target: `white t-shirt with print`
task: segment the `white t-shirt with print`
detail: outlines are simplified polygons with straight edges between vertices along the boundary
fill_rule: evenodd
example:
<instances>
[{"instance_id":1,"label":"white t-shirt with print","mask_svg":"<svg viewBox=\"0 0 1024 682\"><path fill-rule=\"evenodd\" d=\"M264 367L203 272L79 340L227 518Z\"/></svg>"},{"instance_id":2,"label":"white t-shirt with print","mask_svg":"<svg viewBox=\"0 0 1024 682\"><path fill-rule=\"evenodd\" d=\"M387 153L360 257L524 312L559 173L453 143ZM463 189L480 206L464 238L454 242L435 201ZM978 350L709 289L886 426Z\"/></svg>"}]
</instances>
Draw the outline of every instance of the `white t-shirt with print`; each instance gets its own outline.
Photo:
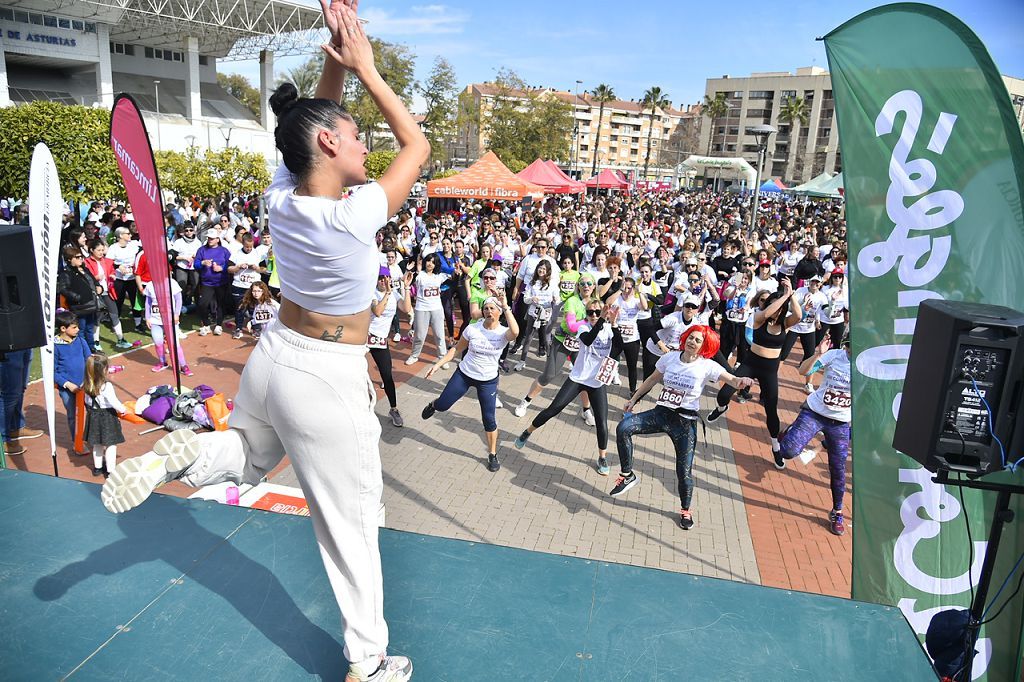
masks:
<instances>
[{"instance_id":1,"label":"white t-shirt with print","mask_svg":"<svg viewBox=\"0 0 1024 682\"><path fill-rule=\"evenodd\" d=\"M807 287L800 287L794 294L796 301L802 312L801 320L789 330L799 334L803 334L815 331L816 323L818 316L818 312L821 307L827 305L828 299L820 289L816 293L811 293Z\"/></svg>"},{"instance_id":2,"label":"white t-shirt with print","mask_svg":"<svg viewBox=\"0 0 1024 682\"><path fill-rule=\"evenodd\" d=\"M704 387L708 383L718 383L724 370L718 363L706 358L699 356L691 362L683 362L681 352L672 352L663 356L657 361L656 368L663 376L663 387L656 401L659 405L674 409L678 408L695 411L699 409L699 400Z\"/></svg>"},{"instance_id":3,"label":"white t-shirt with print","mask_svg":"<svg viewBox=\"0 0 1024 682\"><path fill-rule=\"evenodd\" d=\"M490 330L485 327L482 320L467 326L463 336L468 342L468 350L466 355L459 364L459 370L468 377L481 381L489 381L498 376L500 355L509 342L507 336L508 328L499 324L495 329Z\"/></svg>"},{"instance_id":4,"label":"white t-shirt with print","mask_svg":"<svg viewBox=\"0 0 1024 682\"><path fill-rule=\"evenodd\" d=\"M612 327L605 322L592 344L588 345L580 341L581 349L577 356L570 373L570 379L579 384L593 388L603 385L597 378L603 360L609 357L614 336ZM580 337L592 328L589 323L583 322L578 329L576 336Z\"/></svg>"},{"instance_id":5,"label":"white t-shirt with print","mask_svg":"<svg viewBox=\"0 0 1024 682\"><path fill-rule=\"evenodd\" d=\"M263 253L254 248L247 253L240 248L231 254L230 259L230 264L238 266L243 265L250 265L250 268L239 268L237 272L233 275L232 286L236 288L247 289L255 282L261 279L260 273L254 268L259 265L264 259Z\"/></svg>"},{"instance_id":6,"label":"white t-shirt with print","mask_svg":"<svg viewBox=\"0 0 1024 682\"><path fill-rule=\"evenodd\" d=\"M852 401L851 386L851 366L847 351L843 349L834 349L827 351L817 362L825 369L824 378L820 387L808 397L807 404L810 409L823 416L842 422L850 422Z\"/></svg>"},{"instance_id":7,"label":"white t-shirt with print","mask_svg":"<svg viewBox=\"0 0 1024 682\"><path fill-rule=\"evenodd\" d=\"M442 273L429 273L422 271L417 274L415 279L416 293L415 311L429 311L442 310L442 303L440 295L440 287L449 277Z\"/></svg>"}]
</instances>

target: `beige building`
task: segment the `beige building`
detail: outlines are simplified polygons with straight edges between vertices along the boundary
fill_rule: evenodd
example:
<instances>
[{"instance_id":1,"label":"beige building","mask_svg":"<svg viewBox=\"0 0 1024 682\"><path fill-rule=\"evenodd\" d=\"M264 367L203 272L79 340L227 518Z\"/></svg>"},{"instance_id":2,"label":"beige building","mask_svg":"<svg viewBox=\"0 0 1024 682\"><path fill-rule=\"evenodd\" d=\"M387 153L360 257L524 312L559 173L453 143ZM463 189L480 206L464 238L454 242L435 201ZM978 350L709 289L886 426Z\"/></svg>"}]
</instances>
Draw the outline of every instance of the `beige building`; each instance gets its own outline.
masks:
<instances>
[{"instance_id":1,"label":"beige building","mask_svg":"<svg viewBox=\"0 0 1024 682\"><path fill-rule=\"evenodd\" d=\"M577 93L546 89L528 91L504 90L504 96L525 99L529 97L555 97L573 107L575 136L571 141L569 158L554 160L565 170L574 176L585 179L591 176L593 169L609 168L626 172L634 171L639 180L643 172L648 134L652 121L651 112L636 101L614 100L604 103L604 109L585 92ZM696 145L699 138L700 105L688 105L684 109L668 108L655 110L651 135L651 154L648 172L648 180L667 180L675 178L675 167L691 153L697 153ZM480 114L480 124L467 124L459 131L453 157L470 164L488 149L486 121L495 99L503 91L490 82L468 85L463 96L470 97Z\"/></svg>"},{"instance_id":2,"label":"beige building","mask_svg":"<svg viewBox=\"0 0 1024 682\"><path fill-rule=\"evenodd\" d=\"M713 121L706 119L700 131L700 153L715 156L741 156L757 169L757 140L750 133L751 128L764 124L773 125L779 132L769 138L761 182L769 178L781 178L790 186L805 182L825 171L833 175L843 169L830 74L820 67L797 68L796 73L780 72L755 73L743 78L722 77L707 80L705 94L713 100L721 92L730 107L726 115ZM1018 119L1024 130L1024 80L1003 76ZM781 120L780 115L787 101L793 98L801 98L807 103L807 124L792 123Z\"/></svg>"}]
</instances>

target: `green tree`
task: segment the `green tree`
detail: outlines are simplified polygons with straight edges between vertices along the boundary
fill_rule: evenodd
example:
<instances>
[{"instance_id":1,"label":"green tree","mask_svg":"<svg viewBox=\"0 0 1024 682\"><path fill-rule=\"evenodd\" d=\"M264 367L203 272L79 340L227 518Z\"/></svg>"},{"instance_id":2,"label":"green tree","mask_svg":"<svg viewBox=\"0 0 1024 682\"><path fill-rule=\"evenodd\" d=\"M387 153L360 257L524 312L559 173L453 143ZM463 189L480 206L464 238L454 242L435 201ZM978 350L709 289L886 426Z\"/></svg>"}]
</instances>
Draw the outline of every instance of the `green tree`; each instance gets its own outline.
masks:
<instances>
[{"instance_id":1,"label":"green tree","mask_svg":"<svg viewBox=\"0 0 1024 682\"><path fill-rule=\"evenodd\" d=\"M417 85L415 78L415 57L406 45L389 43L373 38L369 38L373 49L376 67L381 76L408 107L411 102ZM383 116L372 99L356 78L346 78L343 101L347 109L364 135L368 149L373 152L375 146L375 136L378 126L384 122Z\"/></svg>"},{"instance_id":2,"label":"green tree","mask_svg":"<svg viewBox=\"0 0 1024 682\"><path fill-rule=\"evenodd\" d=\"M470 91L465 90L459 93L456 124L458 137L463 143L461 156L464 159L469 157L469 140L478 136L482 124L480 107ZM449 159L449 167L453 164Z\"/></svg>"},{"instance_id":3,"label":"green tree","mask_svg":"<svg viewBox=\"0 0 1024 682\"><path fill-rule=\"evenodd\" d=\"M600 133L603 120L603 111L605 103L615 100L615 95L612 87L605 84L599 84L591 94L590 100L599 102L599 113L595 138L591 175L595 175L597 171L598 152L600 145Z\"/></svg>"},{"instance_id":4,"label":"green tree","mask_svg":"<svg viewBox=\"0 0 1024 682\"><path fill-rule=\"evenodd\" d=\"M711 155L712 142L715 134L717 120L727 114L730 108L724 93L718 92L713 99L706 95L704 99L703 114L711 120L707 156Z\"/></svg>"},{"instance_id":5,"label":"green tree","mask_svg":"<svg viewBox=\"0 0 1024 682\"><path fill-rule=\"evenodd\" d=\"M308 58L306 62L279 75L277 83L279 85L285 82L290 82L295 85L299 96L309 98L314 96L324 64L324 56L322 52Z\"/></svg>"},{"instance_id":6,"label":"green tree","mask_svg":"<svg viewBox=\"0 0 1024 682\"><path fill-rule=\"evenodd\" d=\"M49 101L37 101L23 105L0 108L0 195L25 198L28 194L28 179L33 149L38 142L45 142L52 153L61 183L62 196L66 199L84 200L98 197L124 196L124 189L109 140L110 110L79 106L69 106Z\"/></svg>"},{"instance_id":7,"label":"green tree","mask_svg":"<svg viewBox=\"0 0 1024 682\"><path fill-rule=\"evenodd\" d=\"M227 74L217 73L217 82L225 91L240 102L255 116L257 121L261 120L260 103L260 91L252 85L245 76L238 74Z\"/></svg>"},{"instance_id":8,"label":"green tree","mask_svg":"<svg viewBox=\"0 0 1024 682\"><path fill-rule=\"evenodd\" d=\"M214 192L211 194L231 193L251 194L261 192L269 185L271 179L264 156L260 153L243 151L236 147L227 147L221 150L208 150L201 162L211 175Z\"/></svg>"},{"instance_id":9,"label":"green tree","mask_svg":"<svg viewBox=\"0 0 1024 682\"><path fill-rule=\"evenodd\" d=\"M801 132L803 127L808 124L810 116L810 107L804 98L796 97L789 97L782 101L778 120L790 126L790 153L796 153L793 167L791 179L803 181L804 158Z\"/></svg>"},{"instance_id":10,"label":"green tree","mask_svg":"<svg viewBox=\"0 0 1024 682\"><path fill-rule=\"evenodd\" d=\"M397 156L397 152L393 151L378 150L369 153L364 163L367 173L368 178L374 180L379 179L388 168Z\"/></svg>"},{"instance_id":11,"label":"green tree","mask_svg":"<svg viewBox=\"0 0 1024 682\"><path fill-rule=\"evenodd\" d=\"M654 127L656 109L666 109L670 104L667 94L662 92L661 87L655 86L646 91L641 102L642 108L650 108L650 118L643 175L644 179L647 179L648 168L651 154L652 140L652 135Z\"/></svg>"},{"instance_id":12,"label":"green tree","mask_svg":"<svg viewBox=\"0 0 1024 682\"><path fill-rule=\"evenodd\" d=\"M423 125L425 134L430 142L432 151L432 160L448 160L450 156L451 142L457 130L458 106L458 93L456 76L452 65L440 55L435 61L427 80L420 90L426 101L425 119Z\"/></svg>"},{"instance_id":13,"label":"green tree","mask_svg":"<svg viewBox=\"0 0 1024 682\"><path fill-rule=\"evenodd\" d=\"M489 149L495 152L510 170L517 172L535 158L564 159L568 157L572 124L572 106L546 92L529 89L518 75L503 68L494 82L497 89L486 123Z\"/></svg>"},{"instance_id":14,"label":"green tree","mask_svg":"<svg viewBox=\"0 0 1024 682\"><path fill-rule=\"evenodd\" d=\"M529 125L532 136L528 139L529 145L523 158L531 163L533 159L540 158L564 161L568 159L570 153L573 122L573 110L571 105L547 93L543 93L532 99L529 111Z\"/></svg>"}]
</instances>

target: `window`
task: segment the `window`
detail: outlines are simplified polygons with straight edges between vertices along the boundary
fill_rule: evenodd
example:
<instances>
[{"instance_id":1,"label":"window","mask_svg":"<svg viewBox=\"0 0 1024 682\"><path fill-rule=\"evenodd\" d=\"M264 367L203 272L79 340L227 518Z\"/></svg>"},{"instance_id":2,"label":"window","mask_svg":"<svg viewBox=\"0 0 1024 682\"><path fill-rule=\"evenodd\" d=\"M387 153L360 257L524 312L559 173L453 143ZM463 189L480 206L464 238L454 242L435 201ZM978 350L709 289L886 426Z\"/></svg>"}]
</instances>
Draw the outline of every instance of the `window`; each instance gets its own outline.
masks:
<instances>
[{"instance_id":1,"label":"window","mask_svg":"<svg viewBox=\"0 0 1024 682\"><path fill-rule=\"evenodd\" d=\"M183 60L183 53L179 52L174 52L173 55L173 61L180 62L184 61Z\"/></svg>"},{"instance_id":2,"label":"window","mask_svg":"<svg viewBox=\"0 0 1024 682\"><path fill-rule=\"evenodd\" d=\"M833 92L830 90L824 90L823 93L823 99L833 99Z\"/></svg>"},{"instance_id":3,"label":"window","mask_svg":"<svg viewBox=\"0 0 1024 682\"><path fill-rule=\"evenodd\" d=\"M145 58L150 58L150 59L154 58L154 49L150 47L145 47L144 50L144 54Z\"/></svg>"},{"instance_id":4,"label":"window","mask_svg":"<svg viewBox=\"0 0 1024 682\"><path fill-rule=\"evenodd\" d=\"M208 64L208 57L204 55L200 55L198 59L200 65L205 66L209 65Z\"/></svg>"},{"instance_id":5,"label":"window","mask_svg":"<svg viewBox=\"0 0 1024 682\"><path fill-rule=\"evenodd\" d=\"M23 11L14 11L14 20L20 23L29 23L28 13Z\"/></svg>"},{"instance_id":6,"label":"window","mask_svg":"<svg viewBox=\"0 0 1024 682\"><path fill-rule=\"evenodd\" d=\"M44 26L55 28L57 27L57 18L53 16L45 15L43 18L43 22Z\"/></svg>"},{"instance_id":7,"label":"window","mask_svg":"<svg viewBox=\"0 0 1024 682\"><path fill-rule=\"evenodd\" d=\"M751 118L759 118L770 117L771 113L771 109L749 109L747 112L747 116Z\"/></svg>"},{"instance_id":8,"label":"window","mask_svg":"<svg viewBox=\"0 0 1024 682\"><path fill-rule=\"evenodd\" d=\"M716 131L716 134L720 135L724 135L725 133L725 127L723 126L719 126Z\"/></svg>"},{"instance_id":9,"label":"window","mask_svg":"<svg viewBox=\"0 0 1024 682\"><path fill-rule=\"evenodd\" d=\"M162 56L163 60L168 61L172 61L173 59L173 53L169 50L164 50L162 54Z\"/></svg>"},{"instance_id":10,"label":"window","mask_svg":"<svg viewBox=\"0 0 1024 682\"><path fill-rule=\"evenodd\" d=\"M10 21L14 21L14 12L10 8L0 7L0 19Z\"/></svg>"},{"instance_id":11,"label":"window","mask_svg":"<svg viewBox=\"0 0 1024 682\"><path fill-rule=\"evenodd\" d=\"M730 126L728 130L728 134L731 135L737 135L739 134L739 130L738 126Z\"/></svg>"},{"instance_id":12,"label":"window","mask_svg":"<svg viewBox=\"0 0 1024 682\"><path fill-rule=\"evenodd\" d=\"M43 25L43 16L39 14L31 13L29 16L29 23L37 25Z\"/></svg>"},{"instance_id":13,"label":"window","mask_svg":"<svg viewBox=\"0 0 1024 682\"><path fill-rule=\"evenodd\" d=\"M96 28L96 24L91 22L85 22L84 27L84 32L89 33L96 33L97 29Z\"/></svg>"},{"instance_id":14,"label":"window","mask_svg":"<svg viewBox=\"0 0 1024 682\"><path fill-rule=\"evenodd\" d=\"M84 31L84 22L77 20L72 20L71 23L73 30Z\"/></svg>"},{"instance_id":15,"label":"window","mask_svg":"<svg viewBox=\"0 0 1024 682\"><path fill-rule=\"evenodd\" d=\"M796 90L782 90L781 93L781 99L784 101L790 99L796 98Z\"/></svg>"},{"instance_id":16,"label":"window","mask_svg":"<svg viewBox=\"0 0 1024 682\"><path fill-rule=\"evenodd\" d=\"M750 91L749 96L750 99L765 99L770 100L774 98L774 91Z\"/></svg>"},{"instance_id":17,"label":"window","mask_svg":"<svg viewBox=\"0 0 1024 682\"><path fill-rule=\"evenodd\" d=\"M71 21L67 19L58 19L58 26L63 29L71 29Z\"/></svg>"},{"instance_id":18,"label":"window","mask_svg":"<svg viewBox=\"0 0 1024 682\"><path fill-rule=\"evenodd\" d=\"M133 56L135 55L134 45L128 44L124 44L124 52L126 55Z\"/></svg>"}]
</instances>

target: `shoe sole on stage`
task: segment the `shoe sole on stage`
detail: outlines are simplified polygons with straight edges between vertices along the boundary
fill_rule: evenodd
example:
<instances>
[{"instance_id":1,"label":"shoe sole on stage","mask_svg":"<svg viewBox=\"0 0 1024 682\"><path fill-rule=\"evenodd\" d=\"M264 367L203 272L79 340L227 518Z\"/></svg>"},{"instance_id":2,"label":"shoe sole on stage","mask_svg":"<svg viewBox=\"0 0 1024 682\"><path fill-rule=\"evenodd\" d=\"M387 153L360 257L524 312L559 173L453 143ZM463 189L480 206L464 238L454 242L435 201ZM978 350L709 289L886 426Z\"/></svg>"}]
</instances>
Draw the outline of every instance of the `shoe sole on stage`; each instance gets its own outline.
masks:
<instances>
[{"instance_id":1,"label":"shoe sole on stage","mask_svg":"<svg viewBox=\"0 0 1024 682\"><path fill-rule=\"evenodd\" d=\"M154 445L153 452L119 463L104 484L101 493L101 499L105 507L112 513L123 513L136 507L148 498L156 488L166 483L195 462L200 452L200 443L192 431L182 430L173 432L163 437Z\"/></svg>"}]
</instances>

